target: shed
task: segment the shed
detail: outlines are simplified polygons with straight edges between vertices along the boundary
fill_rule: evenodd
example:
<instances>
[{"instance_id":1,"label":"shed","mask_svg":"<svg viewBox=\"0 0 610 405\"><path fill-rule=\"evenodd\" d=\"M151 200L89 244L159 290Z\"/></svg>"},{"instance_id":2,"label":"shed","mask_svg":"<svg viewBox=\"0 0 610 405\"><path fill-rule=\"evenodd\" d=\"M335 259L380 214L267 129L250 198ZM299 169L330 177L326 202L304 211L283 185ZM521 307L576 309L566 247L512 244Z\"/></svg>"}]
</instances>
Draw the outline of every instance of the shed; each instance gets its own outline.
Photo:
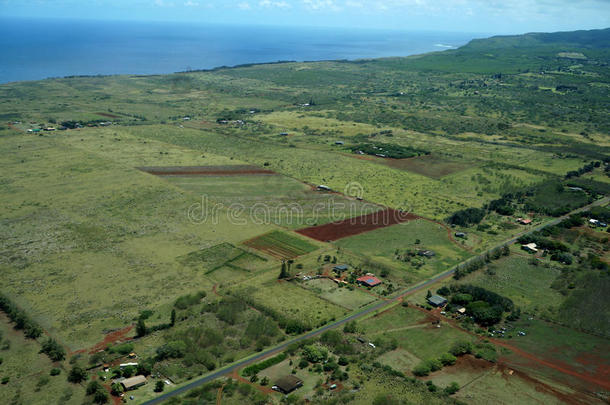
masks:
<instances>
[{"instance_id":1,"label":"shed","mask_svg":"<svg viewBox=\"0 0 610 405\"><path fill-rule=\"evenodd\" d=\"M436 307L442 307L446 305L447 303L447 299L441 296L437 295L432 295L432 296L428 298L428 302L432 305Z\"/></svg>"},{"instance_id":2,"label":"shed","mask_svg":"<svg viewBox=\"0 0 610 405\"><path fill-rule=\"evenodd\" d=\"M138 375L133 377L125 379L126 380L121 381L121 384L126 391L132 390L144 385L147 383L146 377L142 375Z\"/></svg>"},{"instance_id":3,"label":"shed","mask_svg":"<svg viewBox=\"0 0 610 405\"><path fill-rule=\"evenodd\" d=\"M272 388L283 393L288 394L293 391L299 388L303 385L303 381L293 375L290 375L280 378Z\"/></svg>"},{"instance_id":4,"label":"shed","mask_svg":"<svg viewBox=\"0 0 610 405\"><path fill-rule=\"evenodd\" d=\"M349 267L347 266L349 265L342 264L333 267L333 270L340 271L340 272L347 271Z\"/></svg>"},{"instance_id":5,"label":"shed","mask_svg":"<svg viewBox=\"0 0 610 405\"><path fill-rule=\"evenodd\" d=\"M530 243L528 244L522 245L522 249L528 252L532 253L536 253L538 252L537 245L536 243Z\"/></svg>"},{"instance_id":6,"label":"shed","mask_svg":"<svg viewBox=\"0 0 610 405\"><path fill-rule=\"evenodd\" d=\"M357 282L362 285L369 287L374 287L381 284L383 282L374 276L364 276L357 279Z\"/></svg>"},{"instance_id":7,"label":"shed","mask_svg":"<svg viewBox=\"0 0 610 405\"><path fill-rule=\"evenodd\" d=\"M436 255L434 251L428 250L421 250L423 251L419 251L418 254L420 256L429 257L427 258L433 257Z\"/></svg>"},{"instance_id":8,"label":"shed","mask_svg":"<svg viewBox=\"0 0 610 405\"><path fill-rule=\"evenodd\" d=\"M464 238L466 237L466 233L462 232L457 232L456 231L455 236L460 238Z\"/></svg>"},{"instance_id":9,"label":"shed","mask_svg":"<svg viewBox=\"0 0 610 405\"><path fill-rule=\"evenodd\" d=\"M518 218L518 220L517 220L520 224L524 225L528 225L532 223L532 220L530 219Z\"/></svg>"},{"instance_id":10,"label":"shed","mask_svg":"<svg viewBox=\"0 0 610 405\"><path fill-rule=\"evenodd\" d=\"M331 188L325 185L318 185L317 188L320 191L331 191Z\"/></svg>"}]
</instances>

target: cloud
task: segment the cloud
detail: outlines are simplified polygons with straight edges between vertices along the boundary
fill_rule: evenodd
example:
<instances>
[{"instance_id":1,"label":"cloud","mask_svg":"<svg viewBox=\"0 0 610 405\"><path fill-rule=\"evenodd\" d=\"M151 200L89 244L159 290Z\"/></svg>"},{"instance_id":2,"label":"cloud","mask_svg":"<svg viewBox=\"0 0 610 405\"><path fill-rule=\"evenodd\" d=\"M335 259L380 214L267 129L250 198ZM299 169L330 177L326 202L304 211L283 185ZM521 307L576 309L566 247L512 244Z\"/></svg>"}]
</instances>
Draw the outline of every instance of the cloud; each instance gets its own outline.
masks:
<instances>
[{"instance_id":1,"label":"cloud","mask_svg":"<svg viewBox=\"0 0 610 405\"><path fill-rule=\"evenodd\" d=\"M252 9L251 5L247 2L242 2L237 5L237 7L241 10L250 10Z\"/></svg>"},{"instance_id":2,"label":"cloud","mask_svg":"<svg viewBox=\"0 0 610 405\"><path fill-rule=\"evenodd\" d=\"M276 1L266 0L262 0L259 2L259 6L267 8L272 8L287 9L291 8L291 5L285 1Z\"/></svg>"},{"instance_id":3,"label":"cloud","mask_svg":"<svg viewBox=\"0 0 610 405\"><path fill-rule=\"evenodd\" d=\"M194 1L189 0L184 3L185 8L186 7L198 7L200 4L198 2L194 2Z\"/></svg>"}]
</instances>

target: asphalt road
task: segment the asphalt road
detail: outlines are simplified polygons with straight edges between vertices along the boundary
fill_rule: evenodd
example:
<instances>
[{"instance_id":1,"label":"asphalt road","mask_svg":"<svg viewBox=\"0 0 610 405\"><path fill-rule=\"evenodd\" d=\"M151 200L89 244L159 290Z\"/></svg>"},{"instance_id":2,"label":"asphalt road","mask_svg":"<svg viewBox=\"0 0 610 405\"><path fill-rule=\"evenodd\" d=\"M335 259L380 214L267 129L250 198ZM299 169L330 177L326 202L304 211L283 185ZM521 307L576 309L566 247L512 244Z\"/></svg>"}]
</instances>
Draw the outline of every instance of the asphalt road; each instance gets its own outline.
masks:
<instances>
[{"instance_id":1,"label":"asphalt road","mask_svg":"<svg viewBox=\"0 0 610 405\"><path fill-rule=\"evenodd\" d=\"M421 290L454 273L457 266L456 266L420 284L408 288L402 291L393 299L386 301L382 301L361 311L323 327L286 341L279 345L261 352L253 356L216 371L186 385L161 395L156 398L143 403L143 405L152 405L159 404L175 396L180 395L211 381L257 361L281 351L290 345L316 336L328 330L339 327L351 321L365 316L394 304L405 296ZM478 256L472 257L465 261L465 263L477 257L480 257L493 250L506 244L514 243L519 237L542 229L557 224L571 215L584 211L594 206L606 203L610 201L610 197L606 197L573 211L570 213L522 233L515 237L501 243Z\"/></svg>"}]
</instances>

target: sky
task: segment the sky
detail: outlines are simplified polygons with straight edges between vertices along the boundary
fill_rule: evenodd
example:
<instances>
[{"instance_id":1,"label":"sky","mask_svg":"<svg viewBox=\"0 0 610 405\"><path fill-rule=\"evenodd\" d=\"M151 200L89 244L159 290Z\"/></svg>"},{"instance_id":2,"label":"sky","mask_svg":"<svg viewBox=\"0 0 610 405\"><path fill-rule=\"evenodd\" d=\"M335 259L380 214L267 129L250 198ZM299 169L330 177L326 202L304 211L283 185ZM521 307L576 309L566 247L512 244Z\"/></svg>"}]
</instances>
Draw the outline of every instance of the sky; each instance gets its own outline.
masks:
<instances>
[{"instance_id":1,"label":"sky","mask_svg":"<svg viewBox=\"0 0 610 405\"><path fill-rule=\"evenodd\" d=\"M481 32L503 34L515 34L529 32L547 32L610 27L610 0L0 0L0 17L74 18L83 19L155 21L176 21L246 25L307 26L390 29L413 31Z\"/></svg>"}]
</instances>

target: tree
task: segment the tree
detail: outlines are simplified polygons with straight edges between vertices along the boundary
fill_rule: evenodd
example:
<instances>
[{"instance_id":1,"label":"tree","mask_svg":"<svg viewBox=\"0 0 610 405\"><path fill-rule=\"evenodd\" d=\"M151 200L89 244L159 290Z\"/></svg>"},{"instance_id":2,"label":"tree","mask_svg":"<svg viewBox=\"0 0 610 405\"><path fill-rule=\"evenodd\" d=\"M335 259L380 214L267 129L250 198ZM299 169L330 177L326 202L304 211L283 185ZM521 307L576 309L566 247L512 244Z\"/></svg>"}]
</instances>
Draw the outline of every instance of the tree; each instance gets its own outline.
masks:
<instances>
[{"instance_id":1,"label":"tree","mask_svg":"<svg viewBox=\"0 0 610 405\"><path fill-rule=\"evenodd\" d=\"M103 388L101 389L96 391L94 395L94 402L98 404L103 404L108 402L108 394Z\"/></svg>"},{"instance_id":2,"label":"tree","mask_svg":"<svg viewBox=\"0 0 610 405\"><path fill-rule=\"evenodd\" d=\"M173 327L175 325L176 317L176 313L175 309L172 309L171 314L170 321L170 325Z\"/></svg>"},{"instance_id":3,"label":"tree","mask_svg":"<svg viewBox=\"0 0 610 405\"><path fill-rule=\"evenodd\" d=\"M96 391L100 389L104 389L101 384L96 380L92 380L94 381L90 381L86 388L86 395L93 395Z\"/></svg>"},{"instance_id":4,"label":"tree","mask_svg":"<svg viewBox=\"0 0 610 405\"><path fill-rule=\"evenodd\" d=\"M428 290L426 295L426 299L429 299L432 295L431 291L429 290Z\"/></svg>"},{"instance_id":5,"label":"tree","mask_svg":"<svg viewBox=\"0 0 610 405\"><path fill-rule=\"evenodd\" d=\"M456 382L452 382L451 384L444 389L444 391L447 395L451 395L457 393L460 389L460 385Z\"/></svg>"},{"instance_id":6,"label":"tree","mask_svg":"<svg viewBox=\"0 0 610 405\"><path fill-rule=\"evenodd\" d=\"M164 382L160 380L156 382L154 391L157 392L162 392L164 390L165 386Z\"/></svg>"},{"instance_id":7,"label":"tree","mask_svg":"<svg viewBox=\"0 0 610 405\"><path fill-rule=\"evenodd\" d=\"M266 386L268 385L270 381L268 377L264 376L260 383L262 386Z\"/></svg>"},{"instance_id":8,"label":"tree","mask_svg":"<svg viewBox=\"0 0 610 405\"><path fill-rule=\"evenodd\" d=\"M111 386L111 391L112 395L116 396L120 396L120 394L124 392L124 387L119 383L113 383Z\"/></svg>"},{"instance_id":9,"label":"tree","mask_svg":"<svg viewBox=\"0 0 610 405\"><path fill-rule=\"evenodd\" d=\"M88 377L86 370L81 367L77 365L74 365L70 371L68 375L67 380L72 383L79 383L85 381Z\"/></svg>"},{"instance_id":10,"label":"tree","mask_svg":"<svg viewBox=\"0 0 610 405\"><path fill-rule=\"evenodd\" d=\"M146 335L147 331L146 324L145 326L145 321L143 317L140 317L138 320L136 327L136 336L138 337L142 337Z\"/></svg>"},{"instance_id":11,"label":"tree","mask_svg":"<svg viewBox=\"0 0 610 405\"><path fill-rule=\"evenodd\" d=\"M53 361L60 361L65 359L65 350L58 342L51 338L49 338L44 342L42 343L42 347L39 353L44 353Z\"/></svg>"},{"instance_id":12,"label":"tree","mask_svg":"<svg viewBox=\"0 0 610 405\"><path fill-rule=\"evenodd\" d=\"M281 267L281 271L279 277L279 279L285 279L289 277L289 272L288 274L287 266L285 261L282 261Z\"/></svg>"}]
</instances>

